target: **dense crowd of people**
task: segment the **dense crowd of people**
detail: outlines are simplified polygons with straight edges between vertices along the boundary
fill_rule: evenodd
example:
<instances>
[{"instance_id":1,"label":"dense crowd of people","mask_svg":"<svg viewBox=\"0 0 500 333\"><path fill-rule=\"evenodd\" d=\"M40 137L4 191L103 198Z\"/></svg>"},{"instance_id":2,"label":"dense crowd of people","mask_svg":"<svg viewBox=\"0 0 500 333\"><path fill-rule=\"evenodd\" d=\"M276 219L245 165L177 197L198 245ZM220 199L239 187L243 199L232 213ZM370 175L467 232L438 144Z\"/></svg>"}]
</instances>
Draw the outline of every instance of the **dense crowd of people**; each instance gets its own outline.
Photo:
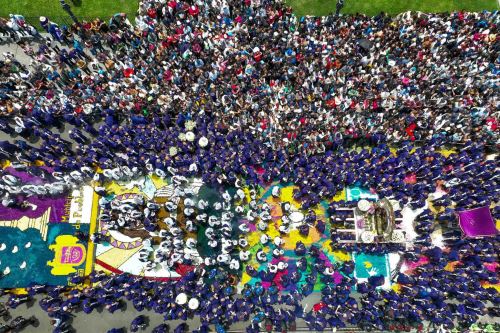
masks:
<instances>
[{"instance_id":1,"label":"dense crowd of people","mask_svg":"<svg viewBox=\"0 0 500 333\"><path fill-rule=\"evenodd\" d=\"M47 32L42 35L19 14L0 20L0 35L17 43L31 60L28 65L7 52L0 61L0 130L12 138L0 142L0 157L16 170L28 172L45 181L32 184L2 170L0 185L1 205L15 209L26 209L30 197L60 196L79 186L90 183L101 197L99 222L108 229L143 229L160 237L159 244L148 243L141 255L148 268L193 265L197 268L175 281L156 281L126 274L108 275L96 271L88 277L73 276L72 283L91 283L82 290L59 286L33 285L26 296L11 295L7 304L14 308L38 294L45 294L39 305L53 318L54 332L68 332L72 312L81 308L86 314L103 307L112 313L123 307L123 299L129 300L137 311L148 309L163 315L166 321L199 317L202 326L194 328L182 323L173 332L208 332L211 327L222 333L234 322L248 322L247 332L292 330L299 318L315 331L351 326L386 331L403 324L415 327L429 322L431 331L469 326L488 316L499 317L498 279L499 236L464 240L456 221L456 213L471 208L490 206L494 220L500 220L498 160L491 157L500 143L498 126L499 12L435 14L407 13L396 16L333 15L322 17L298 17L279 1L260 0L196 2L143 0L132 25L124 14L114 15L108 23L99 19L66 27L41 17L39 26ZM280 276L286 291L269 282L289 265L283 256L283 239L291 230L286 201L281 203L280 237L269 237L266 231L271 220L270 207L257 197L258 186L272 186L273 196L279 197L278 184L295 184L293 196L307 216L298 229L305 236L311 227L323 234L328 229L334 251L400 254L408 264L428 259L426 263L393 277L394 289L382 289L383 277L374 275L362 283L353 276L355 262L348 260L333 268L342 275L335 282L316 245L294 244L298 262L294 274ZM361 244L340 242L337 230L345 221L337 208L355 206L351 201L330 202L327 221L317 220L311 209L348 186L360 186L411 209L424 211L415 220L416 241L406 246L388 243ZM109 181L131 181L147 173L172 180L173 198L163 205L138 197L118 204L109 199ZM240 220L249 220L261 234L260 244L269 251L256 252L256 259L266 268L243 265L249 259L248 242L249 227ZM211 200L200 199L187 185L195 176L218 194ZM321 301L310 310L300 302L322 281ZM237 273L244 266L245 273L264 282L236 289ZM199 255L194 233L202 226L211 255ZM437 244L431 236L436 229L443 229L443 244ZM131 330L142 328L146 320L140 316L133 321ZM459 144L456 153L442 154L443 147ZM104 234L91 235L91 242L106 241ZM157 215L161 209L173 214L162 220ZM168 326L164 323L153 332L167 332ZM66 129L69 139L60 135Z\"/></svg>"},{"instance_id":2,"label":"dense crowd of people","mask_svg":"<svg viewBox=\"0 0 500 333\"><path fill-rule=\"evenodd\" d=\"M291 147L300 151L317 152L341 137L371 137L379 141L381 136L393 141L430 139L435 136L443 136L454 142L468 141L498 143L496 84L498 69L497 13L407 14L393 18L382 14L375 17L355 16L297 17L277 2L201 2L192 6L182 2L143 1L133 26L124 16L116 15L108 23L98 20L71 27L59 27L45 18L40 22L52 38L36 48L24 43L25 52L33 58L34 68L19 66L14 59L6 59L2 67L3 89L1 111L4 116L21 114L43 124L71 123L84 130L105 116L112 124L117 118L126 119L134 124L163 124L166 118L196 118L203 114L213 119L214 126L251 132L253 136L279 147ZM16 23L20 30L31 31L26 24ZM23 21L17 15L11 21Z\"/></svg>"}]
</instances>

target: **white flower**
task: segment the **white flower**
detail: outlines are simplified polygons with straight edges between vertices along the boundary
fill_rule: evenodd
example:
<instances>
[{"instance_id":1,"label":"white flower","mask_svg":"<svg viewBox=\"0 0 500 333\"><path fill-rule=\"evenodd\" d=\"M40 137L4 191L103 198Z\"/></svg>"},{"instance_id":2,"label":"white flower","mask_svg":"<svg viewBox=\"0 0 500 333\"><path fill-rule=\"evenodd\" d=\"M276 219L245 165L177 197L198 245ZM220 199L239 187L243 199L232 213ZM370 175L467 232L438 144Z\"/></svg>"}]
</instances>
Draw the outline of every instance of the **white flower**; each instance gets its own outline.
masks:
<instances>
[{"instance_id":1,"label":"white flower","mask_svg":"<svg viewBox=\"0 0 500 333\"><path fill-rule=\"evenodd\" d=\"M195 134L192 132L190 131L185 134L186 139L190 142L193 142L195 138Z\"/></svg>"},{"instance_id":2,"label":"white flower","mask_svg":"<svg viewBox=\"0 0 500 333\"><path fill-rule=\"evenodd\" d=\"M204 148L205 147L208 145L208 139L206 137L202 137L198 140L200 141L198 142L200 147Z\"/></svg>"},{"instance_id":3,"label":"white flower","mask_svg":"<svg viewBox=\"0 0 500 333\"><path fill-rule=\"evenodd\" d=\"M186 130L191 131L196 125L195 121L189 120L185 122L185 126Z\"/></svg>"},{"instance_id":4,"label":"white flower","mask_svg":"<svg viewBox=\"0 0 500 333\"><path fill-rule=\"evenodd\" d=\"M171 156L175 156L177 153L178 152L176 147L170 147L169 152L169 153Z\"/></svg>"},{"instance_id":5,"label":"white flower","mask_svg":"<svg viewBox=\"0 0 500 333\"><path fill-rule=\"evenodd\" d=\"M178 140L185 141L186 139L186 134L184 133L180 133L178 137L180 139Z\"/></svg>"}]
</instances>

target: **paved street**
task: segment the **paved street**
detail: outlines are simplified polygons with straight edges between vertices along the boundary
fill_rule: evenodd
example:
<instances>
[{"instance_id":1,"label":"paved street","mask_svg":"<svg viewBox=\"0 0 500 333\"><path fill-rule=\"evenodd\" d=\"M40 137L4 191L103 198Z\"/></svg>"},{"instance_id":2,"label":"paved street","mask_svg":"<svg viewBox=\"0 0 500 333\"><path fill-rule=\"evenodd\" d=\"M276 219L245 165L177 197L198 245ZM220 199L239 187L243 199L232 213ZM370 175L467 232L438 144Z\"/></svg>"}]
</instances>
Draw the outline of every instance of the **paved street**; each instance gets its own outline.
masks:
<instances>
[{"instance_id":1,"label":"paved street","mask_svg":"<svg viewBox=\"0 0 500 333\"><path fill-rule=\"evenodd\" d=\"M145 315L150 319L149 324L145 332L150 332L155 327L159 325L163 322L163 316L151 311L136 312L131 303L127 302L127 305L124 311L117 311L111 315L107 310L101 311L94 311L92 314L88 315L80 311L75 313L75 316L72 321L72 327L79 333L106 333L109 329L114 328L127 327L127 333L131 321L137 316L141 314ZM15 309L10 311L12 318L19 316L29 317L34 315L40 322L39 326L35 328L31 326L22 331L28 333L48 333L53 331L47 314L38 306L38 300L42 299L38 297L36 302L29 307L24 304ZM319 294L316 293L306 298L303 304L309 304L307 308L309 311L311 306L319 301ZM231 332L244 332L246 326L250 323L237 323L231 327ZM191 330L195 329L199 327L199 321L196 317L188 321ZM303 321L298 321L297 324L298 331L305 331L306 326ZM177 320L167 322L171 329L172 329L182 322ZM3 303L6 299L5 297L0 299ZM3 324L4 320L0 319Z\"/></svg>"}]
</instances>

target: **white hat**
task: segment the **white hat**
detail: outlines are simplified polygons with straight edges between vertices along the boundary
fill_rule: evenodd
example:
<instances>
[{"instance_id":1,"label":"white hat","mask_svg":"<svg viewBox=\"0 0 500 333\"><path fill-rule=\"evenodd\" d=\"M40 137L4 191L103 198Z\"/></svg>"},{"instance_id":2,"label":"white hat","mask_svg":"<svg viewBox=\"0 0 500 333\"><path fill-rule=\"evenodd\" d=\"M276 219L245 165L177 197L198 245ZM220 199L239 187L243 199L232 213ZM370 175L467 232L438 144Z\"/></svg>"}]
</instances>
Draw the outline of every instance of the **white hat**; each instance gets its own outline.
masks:
<instances>
[{"instance_id":1,"label":"white hat","mask_svg":"<svg viewBox=\"0 0 500 333\"><path fill-rule=\"evenodd\" d=\"M280 192L280 187L276 185L277 186L273 186L272 191L272 195L276 197L279 196Z\"/></svg>"},{"instance_id":2,"label":"white hat","mask_svg":"<svg viewBox=\"0 0 500 333\"><path fill-rule=\"evenodd\" d=\"M239 256L240 260L245 261L247 261L248 260L250 256L250 252L248 251L241 251L239 254Z\"/></svg>"},{"instance_id":3,"label":"white hat","mask_svg":"<svg viewBox=\"0 0 500 333\"><path fill-rule=\"evenodd\" d=\"M242 238L238 240L238 243L240 247L244 247L248 246L248 241L244 238Z\"/></svg>"},{"instance_id":4,"label":"white hat","mask_svg":"<svg viewBox=\"0 0 500 333\"><path fill-rule=\"evenodd\" d=\"M161 178L165 178L167 176L165 172L163 170L156 168L158 169L154 169L156 170L154 171L157 176Z\"/></svg>"},{"instance_id":5,"label":"white hat","mask_svg":"<svg viewBox=\"0 0 500 333\"><path fill-rule=\"evenodd\" d=\"M234 259L233 258L230 262L230 266L229 264L230 269L237 270L240 268L240 264L238 260Z\"/></svg>"},{"instance_id":6,"label":"white hat","mask_svg":"<svg viewBox=\"0 0 500 333\"><path fill-rule=\"evenodd\" d=\"M262 236L261 234L260 240L262 244L266 244L269 240L270 238L267 234L263 234Z\"/></svg>"},{"instance_id":7,"label":"white hat","mask_svg":"<svg viewBox=\"0 0 500 333\"><path fill-rule=\"evenodd\" d=\"M274 244L277 246L281 246L284 242L282 238L281 240L281 238L277 236L277 237L274 238Z\"/></svg>"},{"instance_id":8,"label":"white hat","mask_svg":"<svg viewBox=\"0 0 500 333\"><path fill-rule=\"evenodd\" d=\"M188 238L186 241L186 246L191 249L195 248L197 243L197 241L196 240L192 238Z\"/></svg>"},{"instance_id":9,"label":"white hat","mask_svg":"<svg viewBox=\"0 0 500 333\"><path fill-rule=\"evenodd\" d=\"M282 256L284 255L284 251L283 249L275 248L272 252L273 255L277 257Z\"/></svg>"},{"instance_id":10,"label":"white hat","mask_svg":"<svg viewBox=\"0 0 500 333\"><path fill-rule=\"evenodd\" d=\"M288 266L289 265L285 262L280 261L277 265L279 270L283 270L287 268Z\"/></svg>"},{"instance_id":11,"label":"white hat","mask_svg":"<svg viewBox=\"0 0 500 333\"><path fill-rule=\"evenodd\" d=\"M259 221L257 224L257 228L262 231L265 231L267 228L267 224L262 221ZM262 242L262 237L261 240Z\"/></svg>"}]
</instances>

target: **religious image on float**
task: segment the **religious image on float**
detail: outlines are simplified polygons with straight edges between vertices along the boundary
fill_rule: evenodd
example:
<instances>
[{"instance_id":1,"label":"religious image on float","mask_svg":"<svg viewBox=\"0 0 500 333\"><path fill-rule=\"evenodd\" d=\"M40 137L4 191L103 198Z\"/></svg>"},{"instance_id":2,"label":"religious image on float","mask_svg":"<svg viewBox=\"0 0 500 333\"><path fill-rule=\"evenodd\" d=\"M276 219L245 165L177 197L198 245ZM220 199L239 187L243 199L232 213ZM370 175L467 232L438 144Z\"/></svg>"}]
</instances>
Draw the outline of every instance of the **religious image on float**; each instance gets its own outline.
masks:
<instances>
[{"instance_id":1,"label":"religious image on float","mask_svg":"<svg viewBox=\"0 0 500 333\"><path fill-rule=\"evenodd\" d=\"M400 203L396 199L380 198L375 192L357 187L350 187L346 189L348 201L357 203L354 207L336 207L335 214L340 215L344 219L346 228L342 227L335 229L341 236L339 241L349 243L353 242L364 243L411 243L417 235L413 227L415 218L427 207L416 209L412 209L408 206L401 207Z\"/></svg>"}]
</instances>

